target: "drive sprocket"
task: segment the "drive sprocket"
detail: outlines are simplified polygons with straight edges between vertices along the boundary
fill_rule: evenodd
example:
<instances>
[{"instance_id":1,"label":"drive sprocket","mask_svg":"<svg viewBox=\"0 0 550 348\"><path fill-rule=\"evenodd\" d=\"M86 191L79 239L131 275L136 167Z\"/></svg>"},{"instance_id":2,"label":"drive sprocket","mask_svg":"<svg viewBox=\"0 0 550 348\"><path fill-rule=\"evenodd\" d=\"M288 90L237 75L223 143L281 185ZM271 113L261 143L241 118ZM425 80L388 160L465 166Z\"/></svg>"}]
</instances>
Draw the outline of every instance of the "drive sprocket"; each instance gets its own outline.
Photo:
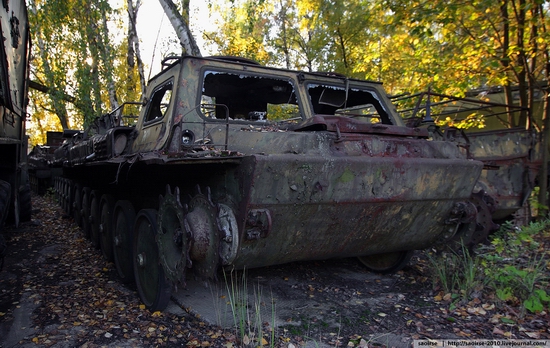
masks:
<instances>
[{"instance_id":1,"label":"drive sprocket","mask_svg":"<svg viewBox=\"0 0 550 348\"><path fill-rule=\"evenodd\" d=\"M187 206L187 214L185 217L185 225L187 230L193 241L190 253L191 260L193 260L193 270L196 276L202 280L215 279L217 270L220 264L220 257L219 253L220 245L220 235L217 218L219 211L219 206L212 202L210 188L206 187L204 194L198 184L196 188L196 193L190 200Z\"/></svg>"},{"instance_id":2,"label":"drive sprocket","mask_svg":"<svg viewBox=\"0 0 550 348\"><path fill-rule=\"evenodd\" d=\"M471 195L470 201L475 205L477 210L476 223L476 228L472 236L469 246L472 247L478 244L486 242L489 234L497 230L499 226L493 222L492 214L495 210L495 200L483 190L480 191Z\"/></svg>"},{"instance_id":3,"label":"drive sprocket","mask_svg":"<svg viewBox=\"0 0 550 348\"><path fill-rule=\"evenodd\" d=\"M188 259L189 255L188 250L189 245L188 238L184 225L184 217L186 213L185 209L180 201L180 190L176 186L173 193L167 184L165 196L159 196L158 229L156 240L159 252L159 259L165 273L166 278L174 285L181 284L185 286L185 274L188 263Z\"/></svg>"}]
</instances>

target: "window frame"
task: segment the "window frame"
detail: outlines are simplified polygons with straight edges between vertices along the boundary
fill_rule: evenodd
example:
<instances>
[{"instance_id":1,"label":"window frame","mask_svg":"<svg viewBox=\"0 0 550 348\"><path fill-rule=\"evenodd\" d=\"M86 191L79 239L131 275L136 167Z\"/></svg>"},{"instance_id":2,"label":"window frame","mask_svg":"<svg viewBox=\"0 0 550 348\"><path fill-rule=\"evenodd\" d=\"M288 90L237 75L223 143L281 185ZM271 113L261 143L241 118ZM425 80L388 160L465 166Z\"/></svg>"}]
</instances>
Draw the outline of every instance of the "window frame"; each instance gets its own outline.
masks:
<instances>
[{"instance_id":1,"label":"window frame","mask_svg":"<svg viewBox=\"0 0 550 348\"><path fill-rule=\"evenodd\" d=\"M350 91L357 90L363 93L370 93L374 99L378 102L381 109L385 114L388 123L384 123L384 115L377 109L375 104L371 102L371 103L360 104L353 106L349 106L346 108L352 108L356 106L367 105L372 105L379 115L379 123L384 124L394 125L396 124L393 118L390 107L385 102L380 94L378 89L367 85L361 85L349 80L339 83L336 81L329 81L323 80L309 79L304 82L304 89L306 93L310 109L314 115L331 115L335 116L346 117L345 115L336 113L336 110L345 109L345 106L336 107L335 105L331 106L336 108L334 114L328 114L316 113L313 100L310 90L311 87L332 87L339 90L346 90L346 88Z\"/></svg>"},{"instance_id":2,"label":"window frame","mask_svg":"<svg viewBox=\"0 0 550 348\"><path fill-rule=\"evenodd\" d=\"M171 109L173 104L174 94L174 80L176 79L172 76L161 83L155 88L151 94L151 96L147 102L147 105L143 119L143 127L151 126L163 121ZM170 100L167 106L166 111L160 116L162 117L157 117L153 119L148 119L152 112L152 108L154 107L153 103L156 94L170 84L172 85L171 92ZM165 94L164 94L160 101L164 98ZM159 103L160 108L161 103Z\"/></svg>"},{"instance_id":3,"label":"window frame","mask_svg":"<svg viewBox=\"0 0 550 348\"><path fill-rule=\"evenodd\" d=\"M307 113L301 100L298 86L299 84L297 80L289 76L283 75L283 76L248 70L239 71L222 67L212 66L206 66L201 69L201 76L197 96L197 113L201 119L212 122L244 124L259 125L265 125L288 121L286 120L272 120L268 118L264 120L257 120L242 118L230 118L227 120L224 114L224 118L208 117L201 111L202 99L204 95L205 85L205 79L208 73L221 74L225 74L238 76L243 75L259 79L270 79L287 83L292 89L296 104L288 103L275 104L269 103L266 104L279 105L296 105L299 112L300 122L308 118L304 115ZM224 105L222 104L214 103L209 105Z\"/></svg>"}]
</instances>

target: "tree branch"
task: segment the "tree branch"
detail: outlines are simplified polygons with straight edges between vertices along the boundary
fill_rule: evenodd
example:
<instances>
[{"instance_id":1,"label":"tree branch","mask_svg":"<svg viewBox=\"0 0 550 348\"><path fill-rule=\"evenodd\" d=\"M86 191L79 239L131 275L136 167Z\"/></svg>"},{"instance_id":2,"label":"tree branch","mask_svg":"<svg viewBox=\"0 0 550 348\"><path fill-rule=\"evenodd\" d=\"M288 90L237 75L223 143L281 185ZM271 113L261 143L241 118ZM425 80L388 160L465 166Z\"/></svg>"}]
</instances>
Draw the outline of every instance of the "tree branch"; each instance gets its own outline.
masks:
<instances>
[{"instance_id":1,"label":"tree branch","mask_svg":"<svg viewBox=\"0 0 550 348\"><path fill-rule=\"evenodd\" d=\"M41 92L45 94L51 95L53 94L53 90L51 88L44 85L38 82L30 80L29 83L29 88L31 88ZM63 100L71 103L76 104L77 101L75 97L72 96L65 93L64 94L63 92L62 97Z\"/></svg>"}]
</instances>

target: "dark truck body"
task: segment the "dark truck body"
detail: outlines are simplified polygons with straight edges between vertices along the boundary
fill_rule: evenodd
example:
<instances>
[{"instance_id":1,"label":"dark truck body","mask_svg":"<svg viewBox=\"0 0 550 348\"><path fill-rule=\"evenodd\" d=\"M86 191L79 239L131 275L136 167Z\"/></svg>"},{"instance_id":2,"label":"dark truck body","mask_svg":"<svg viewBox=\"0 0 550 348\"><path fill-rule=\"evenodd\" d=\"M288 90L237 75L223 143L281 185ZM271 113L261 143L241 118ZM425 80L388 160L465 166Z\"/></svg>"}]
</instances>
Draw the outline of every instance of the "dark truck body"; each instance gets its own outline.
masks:
<instances>
[{"instance_id":1,"label":"dark truck body","mask_svg":"<svg viewBox=\"0 0 550 348\"><path fill-rule=\"evenodd\" d=\"M31 208L31 200L26 161L27 141L25 130L26 108L28 101L27 97L30 47L29 29L27 17L27 12L24 1L8 1L0 5L0 24L3 38L0 42L0 238L2 226L6 221L14 223L18 225L20 221L30 220Z\"/></svg>"},{"instance_id":2,"label":"dark truck body","mask_svg":"<svg viewBox=\"0 0 550 348\"><path fill-rule=\"evenodd\" d=\"M302 260L357 257L369 268L379 271L391 271L403 266L411 252L455 239L476 224L476 209L471 197L484 163L468 158L454 142L430 140L426 128L406 127L379 83L351 79L335 74L301 72L270 68L237 59L178 57L148 84L146 100L134 124L119 109L101 118L91 130L73 135L56 153L54 164L63 169L63 176L56 179L56 191L62 206L71 213L107 258L113 258L122 280L130 282L135 280L142 300L152 310L163 309L169 299L171 286L183 283L190 272L201 278L215 278L219 267L251 268Z\"/></svg>"}]
</instances>

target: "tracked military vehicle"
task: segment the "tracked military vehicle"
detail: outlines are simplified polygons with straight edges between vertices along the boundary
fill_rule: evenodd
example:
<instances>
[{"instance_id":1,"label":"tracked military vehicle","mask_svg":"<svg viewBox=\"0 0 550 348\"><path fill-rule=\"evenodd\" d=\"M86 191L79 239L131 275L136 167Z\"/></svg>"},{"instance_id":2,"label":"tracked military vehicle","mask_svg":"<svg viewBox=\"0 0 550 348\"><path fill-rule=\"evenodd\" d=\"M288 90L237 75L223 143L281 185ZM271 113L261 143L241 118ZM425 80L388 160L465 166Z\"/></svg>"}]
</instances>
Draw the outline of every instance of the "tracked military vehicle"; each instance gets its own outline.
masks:
<instances>
[{"instance_id":1,"label":"tracked military vehicle","mask_svg":"<svg viewBox=\"0 0 550 348\"><path fill-rule=\"evenodd\" d=\"M60 167L52 168L49 163L54 159L55 150L62 145L64 139L62 132L48 131L47 134L47 142L43 145L37 145L28 153L28 168L30 185L33 192L43 196L53 185L53 178L59 175L62 171Z\"/></svg>"},{"instance_id":2,"label":"tracked military vehicle","mask_svg":"<svg viewBox=\"0 0 550 348\"><path fill-rule=\"evenodd\" d=\"M270 68L245 60L228 57L201 58L186 56L165 59L163 71L149 81L146 96L137 115L126 112L136 104L129 103L100 118L90 130L73 133L57 151L53 163L64 171L55 184L57 195L64 209L71 214L107 259L114 260L121 279L127 282L135 281L142 301L151 310L162 310L168 303L173 286L185 284L186 278L214 279L222 267L252 268L303 260L356 257L370 269L382 272L397 270L405 264L413 251L451 240L476 223L477 211L470 198L483 166L483 162L470 159L452 142L431 140L427 126L407 127L388 99L381 84L328 73L312 73Z\"/></svg>"}]
</instances>

